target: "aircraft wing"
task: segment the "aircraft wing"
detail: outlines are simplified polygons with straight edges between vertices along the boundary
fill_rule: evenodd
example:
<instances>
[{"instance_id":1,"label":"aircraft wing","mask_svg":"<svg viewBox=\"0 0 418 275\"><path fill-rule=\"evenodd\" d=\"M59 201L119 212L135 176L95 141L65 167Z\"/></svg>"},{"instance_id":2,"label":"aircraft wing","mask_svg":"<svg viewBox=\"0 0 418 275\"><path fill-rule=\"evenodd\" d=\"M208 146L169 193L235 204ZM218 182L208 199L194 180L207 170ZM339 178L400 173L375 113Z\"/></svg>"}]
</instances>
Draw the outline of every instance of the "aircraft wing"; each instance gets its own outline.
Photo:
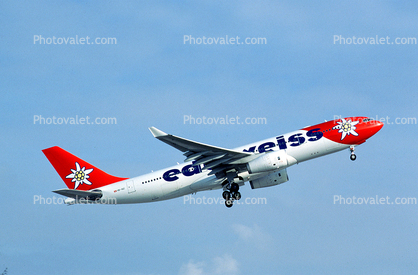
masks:
<instances>
[{"instance_id":1,"label":"aircraft wing","mask_svg":"<svg viewBox=\"0 0 418 275\"><path fill-rule=\"evenodd\" d=\"M205 144L183 138L168 134L154 127L149 128L154 137L166 143L183 152L186 157L185 162L192 161L194 165L204 164L204 169L211 169L210 175L213 174L235 168L238 170L239 166L246 164L249 161L258 156L254 154L246 152L241 152L223 148Z\"/></svg>"}]
</instances>

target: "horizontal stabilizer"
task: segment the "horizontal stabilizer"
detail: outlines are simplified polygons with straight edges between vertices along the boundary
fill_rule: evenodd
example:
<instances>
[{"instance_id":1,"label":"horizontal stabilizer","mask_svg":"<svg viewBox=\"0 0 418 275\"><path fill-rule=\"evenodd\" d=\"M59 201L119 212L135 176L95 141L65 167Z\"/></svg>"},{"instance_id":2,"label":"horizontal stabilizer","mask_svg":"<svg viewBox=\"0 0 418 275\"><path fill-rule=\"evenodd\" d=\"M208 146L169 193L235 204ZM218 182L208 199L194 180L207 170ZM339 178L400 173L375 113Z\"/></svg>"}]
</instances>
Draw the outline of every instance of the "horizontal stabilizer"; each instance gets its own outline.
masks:
<instances>
[{"instance_id":1,"label":"horizontal stabilizer","mask_svg":"<svg viewBox=\"0 0 418 275\"><path fill-rule=\"evenodd\" d=\"M64 196L76 199L76 200L79 199L84 198L82 199L93 200L100 199L102 196L103 195L101 191L100 190L94 191L85 191L70 189L60 189L53 191L53 192Z\"/></svg>"}]
</instances>

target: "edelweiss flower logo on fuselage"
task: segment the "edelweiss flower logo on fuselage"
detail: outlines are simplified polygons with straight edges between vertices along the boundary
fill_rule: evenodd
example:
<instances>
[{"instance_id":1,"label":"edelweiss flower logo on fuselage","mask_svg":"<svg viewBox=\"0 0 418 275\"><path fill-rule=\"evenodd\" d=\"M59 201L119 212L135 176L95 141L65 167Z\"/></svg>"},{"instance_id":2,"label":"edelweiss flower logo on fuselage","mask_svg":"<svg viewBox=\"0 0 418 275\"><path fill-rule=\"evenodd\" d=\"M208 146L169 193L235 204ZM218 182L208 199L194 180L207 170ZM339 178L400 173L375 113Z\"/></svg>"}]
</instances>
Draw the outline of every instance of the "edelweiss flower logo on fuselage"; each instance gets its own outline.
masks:
<instances>
[{"instance_id":1,"label":"edelweiss flower logo on fuselage","mask_svg":"<svg viewBox=\"0 0 418 275\"><path fill-rule=\"evenodd\" d=\"M88 180L89 176L88 174L92 172L93 170L94 169L89 169L85 170L85 167L84 167L80 169L80 166L78 162L75 162L76 168L76 170L72 169L71 168L72 173L66 176L66 178L72 178L72 182L76 182L75 183L74 189L77 189L80 184L84 184L91 185L93 184Z\"/></svg>"},{"instance_id":2,"label":"edelweiss flower logo on fuselage","mask_svg":"<svg viewBox=\"0 0 418 275\"><path fill-rule=\"evenodd\" d=\"M356 128L355 125L356 125L360 122L358 121L354 121L352 122L350 118L347 122L343 117L341 120L341 122L337 122L339 125L333 127L332 129L339 129L338 133L342 133L341 140L343 140L346 136L351 134L355 136L358 136L358 134L359 133L355 132Z\"/></svg>"}]
</instances>

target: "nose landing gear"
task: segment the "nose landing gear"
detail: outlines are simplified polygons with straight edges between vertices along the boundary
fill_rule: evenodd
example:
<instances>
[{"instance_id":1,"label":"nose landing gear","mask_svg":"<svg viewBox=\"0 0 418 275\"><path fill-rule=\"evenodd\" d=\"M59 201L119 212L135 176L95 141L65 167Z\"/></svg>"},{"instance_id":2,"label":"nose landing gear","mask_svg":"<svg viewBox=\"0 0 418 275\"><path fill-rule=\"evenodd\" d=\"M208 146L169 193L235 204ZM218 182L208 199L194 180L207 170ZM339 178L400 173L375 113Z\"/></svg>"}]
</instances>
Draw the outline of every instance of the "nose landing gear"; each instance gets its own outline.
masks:
<instances>
[{"instance_id":1,"label":"nose landing gear","mask_svg":"<svg viewBox=\"0 0 418 275\"><path fill-rule=\"evenodd\" d=\"M350 146L350 151L351 153L350 158L352 161L356 160L356 156L354 152L355 148L354 146Z\"/></svg>"},{"instance_id":2,"label":"nose landing gear","mask_svg":"<svg viewBox=\"0 0 418 275\"><path fill-rule=\"evenodd\" d=\"M225 204L228 208L232 207L234 199L235 200L239 200L241 199L241 195L239 191L239 185L236 183L229 184L229 182L226 186L225 184L224 190L225 190L222 195L225 200Z\"/></svg>"}]
</instances>

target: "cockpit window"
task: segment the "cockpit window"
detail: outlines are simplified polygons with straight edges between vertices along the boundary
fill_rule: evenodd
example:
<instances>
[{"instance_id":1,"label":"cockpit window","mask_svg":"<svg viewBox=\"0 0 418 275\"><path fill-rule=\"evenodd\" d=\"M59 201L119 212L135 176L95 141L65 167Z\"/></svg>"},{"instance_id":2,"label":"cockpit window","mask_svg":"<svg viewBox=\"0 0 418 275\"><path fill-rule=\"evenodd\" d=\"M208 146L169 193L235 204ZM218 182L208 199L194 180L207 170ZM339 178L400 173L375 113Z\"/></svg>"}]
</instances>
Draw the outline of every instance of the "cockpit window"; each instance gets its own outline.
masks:
<instances>
[{"instance_id":1,"label":"cockpit window","mask_svg":"<svg viewBox=\"0 0 418 275\"><path fill-rule=\"evenodd\" d=\"M374 119L370 118L367 118L362 121L365 122L372 121Z\"/></svg>"}]
</instances>

